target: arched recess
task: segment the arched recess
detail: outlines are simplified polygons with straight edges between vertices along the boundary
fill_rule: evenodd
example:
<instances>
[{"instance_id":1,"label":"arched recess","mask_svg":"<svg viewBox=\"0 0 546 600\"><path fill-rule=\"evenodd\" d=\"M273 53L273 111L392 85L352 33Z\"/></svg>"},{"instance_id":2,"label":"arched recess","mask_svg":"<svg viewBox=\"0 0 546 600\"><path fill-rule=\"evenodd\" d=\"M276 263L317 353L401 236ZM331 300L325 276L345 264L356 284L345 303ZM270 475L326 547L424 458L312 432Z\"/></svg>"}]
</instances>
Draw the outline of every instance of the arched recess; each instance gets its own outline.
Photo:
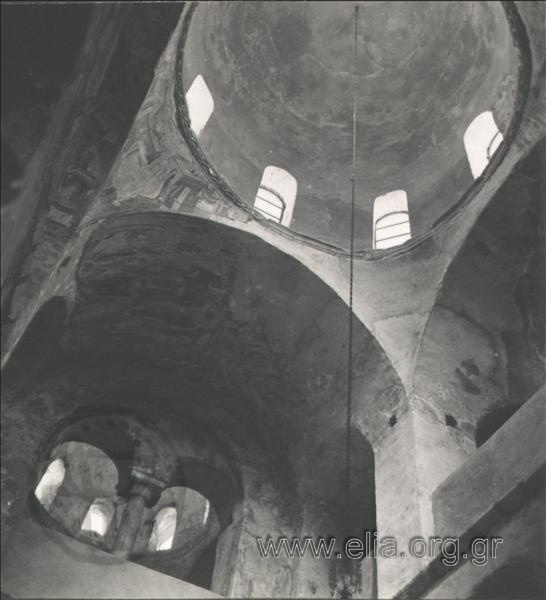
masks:
<instances>
[{"instance_id":1,"label":"arched recess","mask_svg":"<svg viewBox=\"0 0 546 600\"><path fill-rule=\"evenodd\" d=\"M135 471L149 474L162 482L168 482L178 470L176 455L170 446L170 442L158 431L154 425L141 417L136 411L118 406L102 405L92 405L83 407L57 423L46 446L53 453L52 449L64 444L76 443L89 445L98 449L115 465L117 476L115 492L122 495L129 491L134 482Z\"/></svg>"},{"instance_id":2,"label":"arched recess","mask_svg":"<svg viewBox=\"0 0 546 600\"><path fill-rule=\"evenodd\" d=\"M115 464L102 450L90 444L74 441L56 444L49 453L44 455L42 464L38 464L38 485L31 490L30 503L31 511L37 521L50 528L60 531L85 543L96 545L107 551L115 539L117 523L117 508L120 502L117 494L118 472ZM54 488L44 491L44 484L54 465L62 465L62 479L58 476Z\"/></svg>"},{"instance_id":3,"label":"arched recess","mask_svg":"<svg viewBox=\"0 0 546 600\"><path fill-rule=\"evenodd\" d=\"M222 526L215 509L205 496L188 487L175 485L164 490L156 504L147 512L137 544L134 559L140 564L207 589L211 589L215 566L218 537L222 531Z\"/></svg>"},{"instance_id":4,"label":"arched recess","mask_svg":"<svg viewBox=\"0 0 546 600\"><path fill-rule=\"evenodd\" d=\"M235 508L223 508L221 500L223 483L211 488L207 471L192 477L190 466L181 461L186 478L175 482L195 489L212 500L219 497L219 520L227 525L219 539L226 562L220 569L226 576L214 590L224 594L234 582L230 547L252 554L256 568L263 563L250 532L297 535L299 515L294 492L296 481L291 474L292 465L278 455L288 446L289 434L302 435L312 419L318 431L327 426L334 399L341 396L339 383L346 381L346 340L347 306L334 292L300 262L249 234L200 219L144 213L106 219L96 228L84 250L77 274L78 287L73 315L66 331L66 345L49 377L63 382L65 406L52 383L47 413L48 424L75 402L80 406L93 403L112 408L123 403L142 409L164 427L175 427L175 420L198 415L209 431L247 447L239 463L244 476L243 494L234 494ZM355 339L363 349L356 368L364 386L369 374L359 372L372 356L388 380L398 380L388 360L366 328L355 319ZM240 580L239 595L247 594L251 582L265 593L275 583L281 596L291 592L294 579L292 560L272 562L267 577L260 581ZM86 414L78 413L70 430L78 439L92 441L95 424L85 433ZM95 405L90 412L108 428L108 418ZM207 394L192 393L196 381L207 388ZM280 369L273 359L286 356L286 368ZM34 395L23 399L25 407L37 399ZM375 383L379 389L384 380Z\"/></svg>"},{"instance_id":5,"label":"arched recess","mask_svg":"<svg viewBox=\"0 0 546 600\"><path fill-rule=\"evenodd\" d=\"M192 412L227 439L254 441L275 456L290 440L287 434L304 435L311 418L315 427L332 427L332 410L341 429L345 418L344 386L347 379L346 349L348 314L347 306L321 279L301 263L253 235L202 219L164 214L144 213L112 217L102 222L89 239L78 268L80 298L77 302L68 345L75 355L90 351L80 343L91 326L94 341L108 359L129 354L135 362L181 374L178 392L201 378L221 392L215 401L207 399L211 391L194 395L189 391L186 405L180 400L180 410ZM212 506L219 497L218 516L227 527L219 537L219 556L232 556L231 547L244 548L257 569L261 562L254 538L251 544L248 531L272 531L274 535L297 535L299 514L292 487L291 465L283 466L286 483L279 477L277 482L263 466L258 472L235 511L222 509L222 493L205 485L214 480L199 464L194 467L204 472L192 479L191 466L182 460L186 484L210 499ZM360 351L354 370L362 392L357 408L370 407L384 388L400 383L389 361L371 334L355 319L355 345ZM253 581L255 595L278 579L279 594L289 594L295 582L294 566L289 560L270 565L279 576ZM231 592L233 565L229 557L214 572L213 591L224 595ZM250 582L245 578L237 582L239 595L247 595ZM398 399L384 398L390 407L404 405L403 391ZM273 360L277 355L286 363L282 370ZM372 391L365 386L379 372ZM340 498L332 498L341 516ZM163 387L155 383L155 398ZM387 417L380 427L388 432ZM336 452L344 452L342 439ZM326 567L326 591L329 585Z\"/></svg>"},{"instance_id":6,"label":"arched recess","mask_svg":"<svg viewBox=\"0 0 546 600\"><path fill-rule=\"evenodd\" d=\"M509 405L519 406L530 398L543 384L546 369L542 355L544 347L545 264L546 242L544 236L541 180L535 175L542 171L546 146L545 137L519 163L480 215L446 272L421 342L414 385L420 397L426 396L436 409L439 420L447 419L450 439L462 447L475 448L475 434L481 420L488 415ZM449 416L458 423L455 427Z\"/></svg>"},{"instance_id":7,"label":"arched recess","mask_svg":"<svg viewBox=\"0 0 546 600\"><path fill-rule=\"evenodd\" d=\"M241 252L240 257L245 262L254 252L272 262L277 255L279 264L290 264L291 277L298 271L300 282L295 285L301 290L304 286L320 289L323 285L333 291L343 304L348 304L348 283L340 273L339 257L303 246L299 246L270 230L244 228L235 220L226 220L213 213L208 219L198 215L169 214L158 212L134 212L125 214L111 215L95 228L84 248L79 263L77 276L81 295L86 294L86 285L95 286L95 292L104 297L108 294L120 301L146 283L138 274L136 262L127 256L115 268L118 272L127 271L119 277L114 277L114 270L108 266L116 253L116 245L128 247L134 244L135 257L150 253L159 262L166 261L169 277L173 274L172 256L173 252L179 255L180 276L184 274L184 261L193 260L197 253L202 253L198 268L202 273L215 270L217 265L228 269L228 260L232 261L232 269L237 266L236 252ZM354 309L356 319L370 331L375 324L366 302L355 302ZM393 351L400 344L391 344L388 336L382 337L382 329L378 329L376 341L392 360ZM356 288L362 285L363 275L355 275L355 296L359 293ZM114 243L109 249L105 247L105 236L111 236ZM179 239L183 231L187 231L186 238L194 242L182 243ZM370 287L376 284L374 273L368 273ZM92 281L102 267L101 281ZM262 269L261 275L267 278L269 266ZM123 278L129 278L132 282L129 287L125 286ZM164 241L162 251L160 245L160 236L167 236ZM273 267L273 276L282 267ZM150 266L150 260L140 264ZM221 253L212 255L214 248ZM163 285L158 281L158 290Z\"/></svg>"}]
</instances>

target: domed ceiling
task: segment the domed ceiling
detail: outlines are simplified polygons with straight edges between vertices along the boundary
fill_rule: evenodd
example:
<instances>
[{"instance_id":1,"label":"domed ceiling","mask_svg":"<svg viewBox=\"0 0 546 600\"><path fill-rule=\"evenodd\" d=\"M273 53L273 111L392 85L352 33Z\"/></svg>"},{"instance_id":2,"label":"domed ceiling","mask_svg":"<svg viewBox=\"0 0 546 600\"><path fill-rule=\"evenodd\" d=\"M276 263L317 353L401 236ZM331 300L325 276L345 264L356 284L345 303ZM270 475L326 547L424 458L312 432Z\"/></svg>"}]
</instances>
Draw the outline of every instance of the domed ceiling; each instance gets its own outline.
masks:
<instances>
[{"instance_id":1,"label":"domed ceiling","mask_svg":"<svg viewBox=\"0 0 546 600\"><path fill-rule=\"evenodd\" d=\"M357 92L355 249L372 248L374 198L395 190L406 190L412 237L425 233L474 183L462 139L467 126L481 113L490 110L501 133L507 132L518 84L518 57L501 2L217 2L199 3L191 18L182 53L182 81L178 82L186 93L198 75L203 77L215 103L212 114L197 141L209 164L241 200L252 207L264 169L270 165L287 170L297 181L297 197L289 229L341 248L349 248L353 135L353 106L355 86ZM358 3L357 67L354 79L355 7Z\"/></svg>"}]
</instances>

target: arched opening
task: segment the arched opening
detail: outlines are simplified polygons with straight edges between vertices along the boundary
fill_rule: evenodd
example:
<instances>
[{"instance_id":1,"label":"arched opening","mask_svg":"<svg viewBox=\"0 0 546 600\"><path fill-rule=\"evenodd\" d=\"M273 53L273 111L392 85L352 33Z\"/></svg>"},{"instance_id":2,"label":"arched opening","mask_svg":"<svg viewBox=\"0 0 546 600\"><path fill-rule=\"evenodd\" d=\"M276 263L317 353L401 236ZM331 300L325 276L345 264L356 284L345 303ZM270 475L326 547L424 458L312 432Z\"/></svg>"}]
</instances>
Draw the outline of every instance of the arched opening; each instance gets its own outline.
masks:
<instances>
[{"instance_id":1,"label":"arched opening","mask_svg":"<svg viewBox=\"0 0 546 600\"><path fill-rule=\"evenodd\" d=\"M131 471L135 458L135 438L130 429L131 420L115 413L110 414L100 408L82 412L75 420L63 425L62 431L57 439L57 448L54 452L61 451L64 447L67 452L73 453L71 460L73 477L81 478L80 474L85 474L94 478L94 486L100 486L91 489L89 499L93 500L97 497L105 497L117 494L124 494L131 485ZM108 479L110 488L101 492ZM85 484L81 480L80 487Z\"/></svg>"},{"instance_id":2,"label":"arched opening","mask_svg":"<svg viewBox=\"0 0 546 600\"><path fill-rule=\"evenodd\" d=\"M118 473L115 465L108 455L95 446L77 441L58 443L49 454L49 460L53 459L37 487L34 494L42 509L36 513L37 518L45 525L88 543L97 544L103 549L108 549L115 537L115 530L111 526L114 522L118 500L117 493Z\"/></svg>"},{"instance_id":3,"label":"arched opening","mask_svg":"<svg viewBox=\"0 0 546 600\"><path fill-rule=\"evenodd\" d=\"M287 171L278 167L273 166L269 166L264 169L262 177L254 202L254 209L267 219L289 227L292 219L297 193L297 180Z\"/></svg>"},{"instance_id":4,"label":"arched opening","mask_svg":"<svg viewBox=\"0 0 546 600\"><path fill-rule=\"evenodd\" d=\"M172 548L176 531L177 521L177 511L175 507L165 507L159 511L155 517L153 528L148 547L150 551L170 550Z\"/></svg>"},{"instance_id":5,"label":"arched opening","mask_svg":"<svg viewBox=\"0 0 546 600\"><path fill-rule=\"evenodd\" d=\"M81 531L94 533L101 537L105 536L107 532L114 515L115 509L113 504L109 499L97 498L91 505L88 510L81 527Z\"/></svg>"},{"instance_id":6,"label":"arched opening","mask_svg":"<svg viewBox=\"0 0 546 600\"><path fill-rule=\"evenodd\" d=\"M136 546L137 561L146 566L205 588L211 589L217 542L221 529L220 521L214 507L205 496L192 489L180 486L168 488L163 491L157 503L148 512L144 519Z\"/></svg>"},{"instance_id":7,"label":"arched opening","mask_svg":"<svg viewBox=\"0 0 546 600\"><path fill-rule=\"evenodd\" d=\"M65 478L66 470L64 463L59 457L50 463L35 489L34 494L37 499L46 510L50 509L57 494L57 493Z\"/></svg>"},{"instance_id":8,"label":"arched opening","mask_svg":"<svg viewBox=\"0 0 546 600\"><path fill-rule=\"evenodd\" d=\"M214 101L211 93L202 76L198 75L194 80L186 95L186 100L190 121L191 127L196 137L200 136L214 110Z\"/></svg>"},{"instance_id":9,"label":"arched opening","mask_svg":"<svg viewBox=\"0 0 546 600\"><path fill-rule=\"evenodd\" d=\"M519 408L519 405L514 405L512 404L499 407L490 412L480 419L476 429L475 439L476 447L479 447L485 443L499 429L506 423Z\"/></svg>"},{"instance_id":10,"label":"arched opening","mask_svg":"<svg viewBox=\"0 0 546 600\"><path fill-rule=\"evenodd\" d=\"M474 178L479 177L485 169L503 140L503 136L498 128L491 111L485 111L475 117L466 130L463 137L464 146L472 174Z\"/></svg>"},{"instance_id":11,"label":"arched opening","mask_svg":"<svg viewBox=\"0 0 546 600\"><path fill-rule=\"evenodd\" d=\"M411 231L409 218L407 194L404 190L396 190L382 196L377 197L374 201L373 210L373 245L374 249L385 249L400 245L411 238Z\"/></svg>"}]
</instances>

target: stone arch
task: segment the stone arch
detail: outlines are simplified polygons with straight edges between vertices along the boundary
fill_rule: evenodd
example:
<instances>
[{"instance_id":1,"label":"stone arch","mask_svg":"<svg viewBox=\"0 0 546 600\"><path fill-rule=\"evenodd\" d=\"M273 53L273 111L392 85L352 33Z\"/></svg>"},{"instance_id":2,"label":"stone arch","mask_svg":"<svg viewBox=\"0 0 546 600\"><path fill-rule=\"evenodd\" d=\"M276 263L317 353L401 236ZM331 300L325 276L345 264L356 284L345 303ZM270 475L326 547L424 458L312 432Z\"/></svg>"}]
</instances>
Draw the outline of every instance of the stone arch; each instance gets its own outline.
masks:
<instances>
[{"instance_id":1,"label":"stone arch","mask_svg":"<svg viewBox=\"0 0 546 600\"><path fill-rule=\"evenodd\" d=\"M140 416L137 411L118 406L106 405L92 405L82 407L58 423L56 425L45 448L53 448L63 443L80 442L96 447L107 455L115 465L118 472L117 492L123 494L128 490L132 472L136 469L166 483L174 476L178 467L168 440L164 439L153 424Z\"/></svg>"},{"instance_id":2,"label":"stone arch","mask_svg":"<svg viewBox=\"0 0 546 600\"><path fill-rule=\"evenodd\" d=\"M201 219L153 213L141 213L108 218L93 230L77 268L78 288L70 321L64 332L62 350L44 381L27 395L21 393L21 410L30 402L45 415L39 422L36 414L26 414L33 447L48 445L40 437L40 429L52 429L64 442L56 420L69 418L78 406L77 423L99 416L105 406L114 416L128 407L165 433L165 440L184 439L184 428L176 426L187 421L189 430L197 423L223 444L221 452L234 464L233 469L223 469L218 485L210 485L210 468L221 466L221 461L204 460L199 444L190 455L176 448L173 454L181 458L170 470L169 485L185 485L209 497L225 527L220 536L212 585L214 592L236 595L267 594L273 584L279 596L290 594L298 583L291 559L272 561L263 580L236 577L238 562L243 557L258 568L263 560L258 554L255 536L297 536L301 526L301 507L297 492L296 455L282 456L288 435L300 436L311 420L319 430L331 422L334 399L344 392L347 365L344 348L348 313L345 302L309 268L256 236ZM383 387L401 387L393 367L369 331L355 319L355 375L359 391L359 413L365 414ZM344 415L339 410L333 415L338 427L343 429ZM233 488L232 499L225 504L226 488ZM284 365L277 362L279 356L287 356ZM398 393L396 406L406 401ZM303 345L309 352L296 352Z\"/></svg>"}]
</instances>

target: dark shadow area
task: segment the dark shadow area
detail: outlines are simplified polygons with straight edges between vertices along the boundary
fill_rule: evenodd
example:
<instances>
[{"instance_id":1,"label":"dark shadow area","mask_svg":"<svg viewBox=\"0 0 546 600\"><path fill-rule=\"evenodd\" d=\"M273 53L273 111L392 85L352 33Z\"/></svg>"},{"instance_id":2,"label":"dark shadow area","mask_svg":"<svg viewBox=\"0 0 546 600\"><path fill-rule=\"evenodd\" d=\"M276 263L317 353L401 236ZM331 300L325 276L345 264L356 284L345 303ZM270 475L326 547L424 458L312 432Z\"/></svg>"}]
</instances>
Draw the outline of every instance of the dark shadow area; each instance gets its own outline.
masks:
<instances>
[{"instance_id":1,"label":"dark shadow area","mask_svg":"<svg viewBox=\"0 0 546 600\"><path fill-rule=\"evenodd\" d=\"M519 405L507 405L494 410L483 417L478 424L475 437L476 447L480 447L499 429L503 426L518 409Z\"/></svg>"},{"instance_id":2,"label":"dark shadow area","mask_svg":"<svg viewBox=\"0 0 546 600\"><path fill-rule=\"evenodd\" d=\"M528 560L520 560L501 567L493 573L476 589L471 598L477 600L542 600L546 594L546 586L544 574L544 565L535 563Z\"/></svg>"}]
</instances>

